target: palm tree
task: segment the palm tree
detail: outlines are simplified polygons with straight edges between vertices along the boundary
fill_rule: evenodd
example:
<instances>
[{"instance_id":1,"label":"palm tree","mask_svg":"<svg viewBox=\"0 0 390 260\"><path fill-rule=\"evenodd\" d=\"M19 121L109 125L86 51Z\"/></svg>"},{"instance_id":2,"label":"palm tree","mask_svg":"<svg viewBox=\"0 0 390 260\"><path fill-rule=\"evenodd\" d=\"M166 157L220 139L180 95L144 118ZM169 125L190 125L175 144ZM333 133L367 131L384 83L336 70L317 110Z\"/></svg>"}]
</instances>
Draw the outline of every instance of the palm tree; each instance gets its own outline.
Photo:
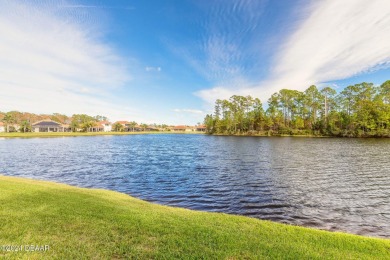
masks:
<instances>
[{"instance_id":1,"label":"palm tree","mask_svg":"<svg viewBox=\"0 0 390 260\"><path fill-rule=\"evenodd\" d=\"M112 127L115 132L118 132L123 131L123 125L119 123L115 123Z\"/></svg>"},{"instance_id":2,"label":"palm tree","mask_svg":"<svg viewBox=\"0 0 390 260\"><path fill-rule=\"evenodd\" d=\"M145 130L148 126L147 124L146 124L142 124L140 125L143 130L144 132Z\"/></svg>"},{"instance_id":3,"label":"palm tree","mask_svg":"<svg viewBox=\"0 0 390 260\"><path fill-rule=\"evenodd\" d=\"M7 113L2 120L6 125L6 132L9 132L9 125L15 122L14 118L13 118L12 114L8 113Z\"/></svg>"},{"instance_id":4,"label":"palm tree","mask_svg":"<svg viewBox=\"0 0 390 260\"><path fill-rule=\"evenodd\" d=\"M86 122L81 125L84 132L88 132L88 129L92 128L95 124L95 122L93 121L88 121Z\"/></svg>"},{"instance_id":5,"label":"palm tree","mask_svg":"<svg viewBox=\"0 0 390 260\"><path fill-rule=\"evenodd\" d=\"M129 123L129 125L132 129L132 132L134 132L135 126L138 124L134 121L133 121Z\"/></svg>"},{"instance_id":6,"label":"palm tree","mask_svg":"<svg viewBox=\"0 0 390 260\"><path fill-rule=\"evenodd\" d=\"M30 128L30 124L27 120L23 120L20 125L21 132L22 130L24 133L28 131Z\"/></svg>"}]
</instances>

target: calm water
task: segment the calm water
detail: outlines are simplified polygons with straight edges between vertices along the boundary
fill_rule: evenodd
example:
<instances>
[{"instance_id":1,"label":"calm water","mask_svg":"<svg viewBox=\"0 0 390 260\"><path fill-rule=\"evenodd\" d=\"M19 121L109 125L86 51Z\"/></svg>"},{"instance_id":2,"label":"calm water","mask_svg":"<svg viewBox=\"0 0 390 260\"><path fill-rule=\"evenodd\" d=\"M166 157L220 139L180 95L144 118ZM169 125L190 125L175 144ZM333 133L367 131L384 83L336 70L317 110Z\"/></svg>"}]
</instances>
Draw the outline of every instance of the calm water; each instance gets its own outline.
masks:
<instances>
[{"instance_id":1,"label":"calm water","mask_svg":"<svg viewBox=\"0 0 390 260\"><path fill-rule=\"evenodd\" d=\"M149 201L199 210L224 212L238 214L292 224L380 237L390 237L390 139L268 138L244 137L220 137L197 135L135 135L129 136L70 137L62 138L0 139L0 174L56 181L86 187L94 187L110 189L130 194Z\"/></svg>"}]
</instances>

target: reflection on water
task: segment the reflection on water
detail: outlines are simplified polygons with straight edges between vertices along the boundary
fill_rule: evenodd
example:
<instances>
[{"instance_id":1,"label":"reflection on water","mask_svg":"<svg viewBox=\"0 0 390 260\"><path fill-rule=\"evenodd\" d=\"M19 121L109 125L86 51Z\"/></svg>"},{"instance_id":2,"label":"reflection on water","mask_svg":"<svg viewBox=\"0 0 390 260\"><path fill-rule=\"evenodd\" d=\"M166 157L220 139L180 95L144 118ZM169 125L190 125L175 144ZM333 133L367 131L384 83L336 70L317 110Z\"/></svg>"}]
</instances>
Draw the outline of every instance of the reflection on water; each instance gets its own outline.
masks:
<instances>
[{"instance_id":1,"label":"reflection on water","mask_svg":"<svg viewBox=\"0 0 390 260\"><path fill-rule=\"evenodd\" d=\"M9 175L56 181L86 187L105 188L127 193L146 200L164 204L200 210L238 214L292 224L380 237L390 237L390 139L294 138L224 137L197 135L133 135L128 136L71 137L65 138L4 139L0 140L0 172Z\"/></svg>"}]
</instances>

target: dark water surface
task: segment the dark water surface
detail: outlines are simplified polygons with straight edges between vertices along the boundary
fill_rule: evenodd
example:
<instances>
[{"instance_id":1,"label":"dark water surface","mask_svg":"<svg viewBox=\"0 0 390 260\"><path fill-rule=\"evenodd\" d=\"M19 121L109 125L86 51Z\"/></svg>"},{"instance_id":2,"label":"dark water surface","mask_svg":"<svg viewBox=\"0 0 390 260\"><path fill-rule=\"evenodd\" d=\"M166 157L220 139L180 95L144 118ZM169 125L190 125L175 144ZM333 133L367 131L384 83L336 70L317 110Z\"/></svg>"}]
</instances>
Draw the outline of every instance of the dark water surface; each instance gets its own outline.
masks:
<instances>
[{"instance_id":1,"label":"dark water surface","mask_svg":"<svg viewBox=\"0 0 390 260\"><path fill-rule=\"evenodd\" d=\"M128 136L67 137L61 138L0 139L0 174L55 181L86 187L104 188L123 192L153 202L199 210L223 212L243 215L280 222L379 237L390 237L390 139L293 138L247 137L230 137L195 135L134 135Z\"/></svg>"}]
</instances>

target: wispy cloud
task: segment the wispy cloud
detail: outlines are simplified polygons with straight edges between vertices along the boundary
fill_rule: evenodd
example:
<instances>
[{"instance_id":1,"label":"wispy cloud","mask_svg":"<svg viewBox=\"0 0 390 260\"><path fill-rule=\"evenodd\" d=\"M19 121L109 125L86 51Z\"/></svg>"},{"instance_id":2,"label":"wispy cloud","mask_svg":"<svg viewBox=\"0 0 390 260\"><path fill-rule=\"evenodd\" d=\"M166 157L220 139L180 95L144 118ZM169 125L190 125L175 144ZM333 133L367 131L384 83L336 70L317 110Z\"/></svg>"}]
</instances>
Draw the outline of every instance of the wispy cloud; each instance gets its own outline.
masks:
<instances>
[{"instance_id":1,"label":"wispy cloud","mask_svg":"<svg viewBox=\"0 0 390 260\"><path fill-rule=\"evenodd\" d=\"M182 113L197 114L203 114L204 112L200 110L192 109L174 109L173 111L177 113Z\"/></svg>"},{"instance_id":2,"label":"wispy cloud","mask_svg":"<svg viewBox=\"0 0 390 260\"><path fill-rule=\"evenodd\" d=\"M109 9L120 9L131 10L135 10L135 8L130 6L113 6L95 5L85 5L79 4L77 5L65 4L63 5L59 5L60 8L84 8Z\"/></svg>"},{"instance_id":3,"label":"wispy cloud","mask_svg":"<svg viewBox=\"0 0 390 260\"><path fill-rule=\"evenodd\" d=\"M200 1L195 2L202 12L206 13L204 20L198 21L199 29L203 32L200 36L198 42L189 42L182 45L170 40L166 40L167 44L174 53L183 59L200 75L215 84L225 83L242 78L246 75L252 73L257 69L256 64L261 62L256 59L258 50L251 45L253 39L257 38L256 31L267 1L249 0L237 0L235 1L216 1L206 2Z\"/></svg>"},{"instance_id":4,"label":"wispy cloud","mask_svg":"<svg viewBox=\"0 0 390 260\"><path fill-rule=\"evenodd\" d=\"M69 114L78 113L84 113L122 116L122 108L111 103L113 97L111 93L113 89L121 88L125 84L131 80L127 63L100 39L99 26L91 15L84 12L80 13L76 10L72 12L64 12L52 2L44 1L37 5L28 2L1 1L0 8L0 87L2 94L0 98L0 109L6 111L14 109L39 113L45 113L60 112Z\"/></svg>"},{"instance_id":5,"label":"wispy cloud","mask_svg":"<svg viewBox=\"0 0 390 260\"><path fill-rule=\"evenodd\" d=\"M98 8L101 6L93 5L61 5L58 7L67 8Z\"/></svg>"},{"instance_id":6,"label":"wispy cloud","mask_svg":"<svg viewBox=\"0 0 390 260\"><path fill-rule=\"evenodd\" d=\"M161 72L162 68L161 67L157 67L147 66L146 68L145 66L145 71L150 72Z\"/></svg>"},{"instance_id":7,"label":"wispy cloud","mask_svg":"<svg viewBox=\"0 0 390 260\"><path fill-rule=\"evenodd\" d=\"M365 72L381 64L387 64L390 60L390 25L389 4L388 0L376 0L372 1L358 0L346 0L341 2L336 0L328 0L314 5L313 9L303 24L290 38L282 49L281 55L277 59L274 75L285 75L298 83L320 82L341 79L360 73Z\"/></svg>"},{"instance_id":8,"label":"wispy cloud","mask_svg":"<svg viewBox=\"0 0 390 260\"><path fill-rule=\"evenodd\" d=\"M207 9L210 13L208 15L209 19L204 22L205 32L201 45L201 49L205 54L205 61L203 65L206 69L207 77L213 81L220 83L230 82L233 79L239 79L248 74L255 69L259 62L255 60L257 48L253 48L250 43L255 39L258 25L266 5L266 1L240 0L236 1L230 1L216 2Z\"/></svg>"},{"instance_id":9,"label":"wispy cloud","mask_svg":"<svg viewBox=\"0 0 390 260\"><path fill-rule=\"evenodd\" d=\"M238 85L230 82L217 85L213 88L200 91L195 94L209 102L213 102L216 98L226 98L233 94L250 94L262 98L264 102L272 93L282 88L293 88L302 90L313 84L347 78L358 74L390 67L390 25L389 4L388 0L375 0L371 1L361 0L348 0L342 1L332 0L316 1L307 8L303 8L297 29L288 36L284 44L280 46L278 54L273 57L274 61L269 77L262 81L246 78L247 83Z\"/></svg>"}]
</instances>

